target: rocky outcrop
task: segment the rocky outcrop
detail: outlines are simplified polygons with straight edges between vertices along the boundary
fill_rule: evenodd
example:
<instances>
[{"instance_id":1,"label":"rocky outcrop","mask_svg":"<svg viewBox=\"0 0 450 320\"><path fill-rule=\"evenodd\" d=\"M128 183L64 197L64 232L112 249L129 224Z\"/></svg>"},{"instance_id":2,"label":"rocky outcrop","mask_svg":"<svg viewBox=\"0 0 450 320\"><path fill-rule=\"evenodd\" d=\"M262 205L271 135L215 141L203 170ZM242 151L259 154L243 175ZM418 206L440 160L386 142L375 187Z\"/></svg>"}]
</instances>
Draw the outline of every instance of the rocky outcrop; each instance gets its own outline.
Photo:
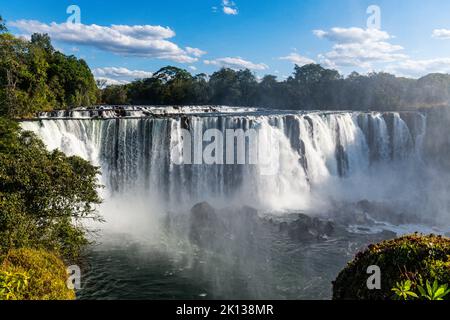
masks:
<instances>
[{"instance_id":1,"label":"rocky outcrop","mask_svg":"<svg viewBox=\"0 0 450 320\"><path fill-rule=\"evenodd\" d=\"M220 242L220 240L253 242L260 233L273 231L280 234L284 234L292 240L300 242L315 241L319 241L327 239L335 234L336 228L335 223L329 220L316 217L311 217L305 214L296 214L295 218L287 221L276 221L271 218L263 218L258 215L258 211L254 208L248 206L238 207L230 207L218 210L206 202L201 202L193 206L190 212L190 227L189 236L190 240L199 245L204 246L210 246L212 242Z\"/></svg>"},{"instance_id":2,"label":"rocky outcrop","mask_svg":"<svg viewBox=\"0 0 450 320\"><path fill-rule=\"evenodd\" d=\"M193 206L190 212L190 230L189 234L190 240L199 245L205 246L210 243L211 239L218 238L224 238L228 231L223 221L219 218L215 208L213 208L210 204L206 202L202 202L197 204Z\"/></svg>"},{"instance_id":3,"label":"rocky outcrop","mask_svg":"<svg viewBox=\"0 0 450 320\"><path fill-rule=\"evenodd\" d=\"M289 236L292 240L299 241L314 241L323 240L328 238L335 233L335 225L332 221L308 216L304 214L297 214L297 218L295 220L288 222L287 221L277 222L270 220L272 225L277 226L279 231Z\"/></svg>"},{"instance_id":4,"label":"rocky outcrop","mask_svg":"<svg viewBox=\"0 0 450 320\"><path fill-rule=\"evenodd\" d=\"M381 204L364 201L344 207L338 207L339 212L332 213L328 216L311 216L303 213L277 214L268 214L260 212L256 209L248 206L238 207L229 207L218 209L206 202L199 203L193 206L188 217L184 216L184 219L188 219L188 232L190 241L198 246L216 251L226 248L244 246L257 248L261 239L266 238L281 237L289 241L300 243L311 243L337 239L367 243L371 243L394 238L398 235L387 228L383 223L377 222L373 216L382 221L386 213L390 218L390 222L399 224L413 221L414 218L407 215L399 214ZM174 222L180 226L186 224ZM175 214L170 221L176 218Z\"/></svg>"},{"instance_id":5,"label":"rocky outcrop","mask_svg":"<svg viewBox=\"0 0 450 320\"><path fill-rule=\"evenodd\" d=\"M376 221L382 221L397 225L419 223L426 223L426 217L420 217L411 213L403 207L398 208L394 205L382 202L363 200L355 203L348 203L337 205L335 210L331 214L332 218L338 223L345 225L357 224L359 225L372 226L376 224Z\"/></svg>"}]
</instances>

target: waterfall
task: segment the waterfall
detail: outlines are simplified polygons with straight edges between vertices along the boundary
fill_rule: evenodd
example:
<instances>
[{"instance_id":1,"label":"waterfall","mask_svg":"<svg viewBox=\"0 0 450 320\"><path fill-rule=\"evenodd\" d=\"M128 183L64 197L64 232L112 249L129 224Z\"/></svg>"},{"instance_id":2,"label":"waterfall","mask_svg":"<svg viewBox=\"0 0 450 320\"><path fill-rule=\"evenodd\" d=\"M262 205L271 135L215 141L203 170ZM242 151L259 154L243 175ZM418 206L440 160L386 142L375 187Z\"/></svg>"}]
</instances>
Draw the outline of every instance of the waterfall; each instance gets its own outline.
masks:
<instances>
[{"instance_id":1,"label":"waterfall","mask_svg":"<svg viewBox=\"0 0 450 320\"><path fill-rule=\"evenodd\" d=\"M22 128L36 133L50 150L57 148L69 155L77 155L101 167L102 173L101 181L105 185L108 196L132 194L159 200L167 209L190 205L199 201L240 201L254 206L275 209L303 209L313 206L318 196L323 197L324 191L332 183L344 183L381 165L406 160L417 161L421 159L421 145L426 129L425 115L418 113L401 114L397 113L355 112L258 112L253 109L223 110L188 112L188 106L176 113L161 115L161 108L152 111L160 116L147 115L141 110L132 110L119 117L109 110L106 117L92 116L92 112L84 111L42 114L40 119L22 122ZM241 164L207 164L200 161L195 162L195 151L192 163L174 164L173 153L181 148L183 141L183 129L201 137L203 132L212 129L223 132L227 129L254 129L261 136L277 137L277 149L268 156L266 165L274 165L276 172L269 175L261 174L262 164L245 165ZM207 143L202 142L198 146L200 153ZM262 145L267 147L270 142L263 140ZM221 154L226 157L225 150Z\"/></svg>"}]
</instances>

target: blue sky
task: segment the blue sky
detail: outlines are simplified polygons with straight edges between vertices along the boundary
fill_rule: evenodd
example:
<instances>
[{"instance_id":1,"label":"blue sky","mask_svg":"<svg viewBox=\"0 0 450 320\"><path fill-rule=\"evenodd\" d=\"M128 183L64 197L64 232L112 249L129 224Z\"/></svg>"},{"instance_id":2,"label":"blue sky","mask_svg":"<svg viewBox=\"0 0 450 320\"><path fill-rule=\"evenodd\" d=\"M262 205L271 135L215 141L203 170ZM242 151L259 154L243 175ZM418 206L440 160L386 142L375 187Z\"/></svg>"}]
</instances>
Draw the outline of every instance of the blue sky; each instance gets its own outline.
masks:
<instances>
[{"instance_id":1,"label":"blue sky","mask_svg":"<svg viewBox=\"0 0 450 320\"><path fill-rule=\"evenodd\" d=\"M248 67L259 76L266 74L275 74L281 79L291 74L294 63L303 64L314 62L336 69L345 74L355 70L362 73L373 71L386 71L405 76L418 77L431 72L441 72L450 73L450 0L388 0L384 1L346 0L270 0L262 1L240 0L195 0L191 1L171 0L120 1L50 0L31 1L27 0L0 0L0 14L7 20L9 29L15 34L26 36L33 32L45 32L50 34L56 48L67 54L73 54L86 60L97 78L105 78L111 83L119 83L146 76L166 65L173 65L185 68L194 73L211 73L223 66L238 69ZM71 4L80 7L80 19L78 24L66 23L69 16L67 9ZM373 10L368 15L367 8L375 4L380 10L380 19L372 20L380 23L368 25L367 20L375 15Z\"/></svg>"}]
</instances>

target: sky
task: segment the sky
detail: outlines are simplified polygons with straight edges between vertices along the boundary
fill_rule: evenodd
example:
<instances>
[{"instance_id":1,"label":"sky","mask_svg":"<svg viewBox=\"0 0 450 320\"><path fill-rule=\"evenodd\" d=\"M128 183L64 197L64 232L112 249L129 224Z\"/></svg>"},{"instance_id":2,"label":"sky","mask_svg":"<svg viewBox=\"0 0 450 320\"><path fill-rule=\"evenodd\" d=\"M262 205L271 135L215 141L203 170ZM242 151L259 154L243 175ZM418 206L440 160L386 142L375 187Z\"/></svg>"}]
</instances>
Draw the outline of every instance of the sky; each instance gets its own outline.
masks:
<instances>
[{"instance_id":1,"label":"sky","mask_svg":"<svg viewBox=\"0 0 450 320\"><path fill-rule=\"evenodd\" d=\"M386 71L401 76L417 78L433 72L450 73L450 1L446 0L281 0L142 0L112 1L90 0L0 0L0 14L7 22L7 26L11 32L19 36L28 37L34 32L47 33L51 36L55 48L68 55L72 54L87 61L97 79L103 79L111 83L125 83L135 79L148 77L162 67L172 65L186 69L194 74L203 72L209 74L223 67L238 69L249 68L260 78L266 74L274 74L280 81L292 74L294 64L320 63L324 67L335 69L347 76L352 70L362 73Z\"/></svg>"}]
</instances>

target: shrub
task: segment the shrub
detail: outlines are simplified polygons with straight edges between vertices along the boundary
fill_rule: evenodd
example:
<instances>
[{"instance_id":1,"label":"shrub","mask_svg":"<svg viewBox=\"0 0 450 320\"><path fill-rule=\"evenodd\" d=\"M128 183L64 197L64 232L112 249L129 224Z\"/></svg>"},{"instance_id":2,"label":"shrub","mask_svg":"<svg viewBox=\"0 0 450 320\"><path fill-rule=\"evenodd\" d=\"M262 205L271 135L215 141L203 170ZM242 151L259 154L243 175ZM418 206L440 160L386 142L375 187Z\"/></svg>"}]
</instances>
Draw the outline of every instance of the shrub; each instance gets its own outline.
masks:
<instances>
[{"instance_id":1,"label":"shrub","mask_svg":"<svg viewBox=\"0 0 450 320\"><path fill-rule=\"evenodd\" d=\"M43 144L33 133L21 131L16 123L0 118L0 255L12 248L31 247L38 247L57 252L65 258L76 259L81 249L88 243L85 236L86 230L81 221L87 219L100 219L96 210L96 205L102 202L97 191L99 187L98 180L99 169L88 162L78 157L68 157L59 151L48 152Z\"/></svg>"},{"instance_id":2,"label":"shrub","mask_svg":"<svg viewBox=\"0 0 450 320\"><path fill-rule=\"evenodd\" d=\"M73 290L69 289L66 284L67 278L66 268L63 262L59 257L52 253L41 249L37 250L33 249L11 249L4 258L0 266L0 299L5 300L70 300L75 299L75 294Z\"/></svg>"},{"instance_id":3,"label":"shrub","mask_svg":"<svg viewBox=\"0 0 450 320\"><path fill-rule=\"evenodd\" d=\"M450 283L450 239L442 236L414 234L372 245L366 250L357 254L354 260L349 263L339 274L333 284L333 299L347 299L352 300L363 299L386 300L396 298L396 292L400 291L417 293L420 299L419 289L429 283L436 283L443 286ZM369 276L367 269L371 264L379 267L381 271L381 290L368 290L366 282ZM412 294L407 294L409 299L416 298ZM392 291L393 287L400 290ZM445 299L450 298L446 295Z\"/></svg>"}]
</instances>

